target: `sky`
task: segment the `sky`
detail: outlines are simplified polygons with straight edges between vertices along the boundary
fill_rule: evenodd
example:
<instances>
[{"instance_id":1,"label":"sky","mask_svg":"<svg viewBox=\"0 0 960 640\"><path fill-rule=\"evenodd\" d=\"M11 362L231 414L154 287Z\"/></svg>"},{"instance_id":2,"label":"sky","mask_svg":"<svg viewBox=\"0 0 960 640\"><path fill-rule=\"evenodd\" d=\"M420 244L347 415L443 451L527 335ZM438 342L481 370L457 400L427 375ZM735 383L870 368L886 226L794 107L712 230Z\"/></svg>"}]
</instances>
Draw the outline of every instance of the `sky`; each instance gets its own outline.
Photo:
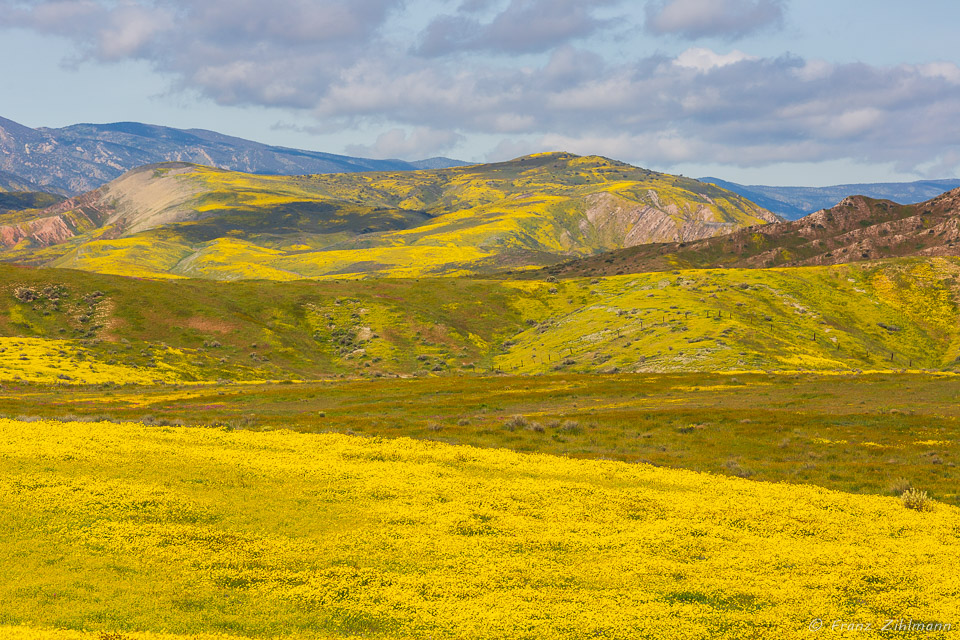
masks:
<instances>
[{"instance_id":1,"label":"sky","mask_svg":"<svg viewBox=\"0 0 960 640\"><path fill-rule=\"evenodd\" d=\"M0 115L31 127L127 121L213 130L270 144L368 157L418 159L441 155L473 162L501 161L533 152L555 150L602 155L647 168L696 177L711 176L742 183L807 186L960 177L960 40L954 33L960 21L960 4L952 0L869 0L68 0L0 0Z\"/></svg>"}]
</instances>

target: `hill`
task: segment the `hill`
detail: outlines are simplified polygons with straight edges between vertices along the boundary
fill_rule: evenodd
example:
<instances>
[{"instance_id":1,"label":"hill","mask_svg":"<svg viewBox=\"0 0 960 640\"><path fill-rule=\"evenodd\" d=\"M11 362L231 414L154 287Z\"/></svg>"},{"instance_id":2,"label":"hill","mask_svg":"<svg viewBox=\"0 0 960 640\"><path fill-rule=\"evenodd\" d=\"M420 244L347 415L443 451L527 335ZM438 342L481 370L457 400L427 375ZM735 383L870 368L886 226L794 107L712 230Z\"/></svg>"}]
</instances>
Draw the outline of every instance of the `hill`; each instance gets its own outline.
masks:
<instances>
[{"instance_id":1,"label":"hill","mask_svg":"<svg viewBox=\"0 0 960 640\"><path fill-rule=\"evenodd\" d=\"M97 188L127 171L143 165L168 161L194 162L234 170L266 174L294 174L391 170L412 170L462 165L459 161L439 157L414 163L397 160L375 160L268 145L200 129L185 130L133 122L105 124L79 124L61 128L30 128L0 117L0 169L39 187L30 189L72 195Z\"/></svg>"},{"instance_id":2,"label":"hill","mask_svg":"<svg viewBox=\"0 0 960 640\"><path fill-rule=\"evenodd\" d=\"M29 210L36 210L48 208L63 201L65 198L57 195L43 192L36 192L12 191L10 192L0 192L0 215L7 213L24 211ZM0 216L0 224L4 224L8 221Z\"/></svg>"},{"instance_id":3,"label":"hill","mask_svg":"<svg viewBox=\"0 0 960 640\"><path fill-rule=\"evenodd\" d=\"M130 275L207 277L213 279L450 275L549 265L565 259L649 242L703 238L777 220L772 214L730 192L689 179L653 172L603 158L550 152L503 163L413 172L386 172L295 176L259 176L181 163L147 166L128 173L100 189L72 199L37 216L0 229L6 248L2 260Z\"/></svg>"},{"instance_id":4,"label":"hill","mask_svg":"<svg viewBox=\"0 0 960 640\"><path fill-rule=\"evenodd\" d=\"M136 383L227 380L314 379L327 376L464 375L485 372L517 372L832 371L927 369L956 371L960 366L960 259L931 258L795 269L696 270L557 281L494 281L464 278L219 282L207 280L149 280L54 269L31 269L0 264L0 380L66 383Z\"/></svg>"},{"instance_id":5,"label":"hill","mask_svg":"<svg viewBox=\"0 0 960 640\"><path fill-rule=\"evenodd\" d=\"M846 198L835 207L812 214L799 220L739 230L728 235L695 242L658 244L631 248L601 256L595 256L550 267L546 272L555 276L584 276L670 270L680 268L766 268L836 264L903 256L960 256L960 189L955 189L926 202L908 205L856 196Z\"/></svg>"},{"instance_id":6,"label":"hill","mask_svg":"<svg viewBox=\"0 0 960 640\"><path fill-rule=\"evenodd\" d=\"M722 187L740 195L788 220L795 220L814 212L833 207L843 199L852 195L861 195L872 198L889 200L901 204L911 204L931 199L947 191L960 187L960 179L927 180L904 183L868 183L846 184L823 187L791 187L756 185L744 185L711 177L704 177L701 181Z\"/></svg>"}]
</instances>

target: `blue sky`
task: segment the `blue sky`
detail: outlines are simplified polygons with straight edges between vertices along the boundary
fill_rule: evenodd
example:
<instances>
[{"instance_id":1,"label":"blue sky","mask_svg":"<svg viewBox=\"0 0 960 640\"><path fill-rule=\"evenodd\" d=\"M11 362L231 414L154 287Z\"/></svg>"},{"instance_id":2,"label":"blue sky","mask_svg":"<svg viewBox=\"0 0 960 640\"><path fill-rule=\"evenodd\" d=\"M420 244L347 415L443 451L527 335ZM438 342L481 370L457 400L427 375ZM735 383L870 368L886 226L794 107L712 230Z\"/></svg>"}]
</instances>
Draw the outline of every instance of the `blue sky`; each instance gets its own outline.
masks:
<instances>
[{"instance_id":1,"label":"blue sky","mask_svg":"<svg viewBox=\"0 0 960 640\"><path fill-rule=\"evenodd\" d=\"M601 154L657 170L752 183L810 185L960 176L960 41L952 32L960 21L960 3L821 0L299 0L157 0L0 0L0 59L5 70L0 115L30 126L62 126L78 122L140 121L184 128L205 128L273 144L374 157L419 158L442 154L471 161L501 160L530 152L555 149Z\"/></svg>"}]
</instances>

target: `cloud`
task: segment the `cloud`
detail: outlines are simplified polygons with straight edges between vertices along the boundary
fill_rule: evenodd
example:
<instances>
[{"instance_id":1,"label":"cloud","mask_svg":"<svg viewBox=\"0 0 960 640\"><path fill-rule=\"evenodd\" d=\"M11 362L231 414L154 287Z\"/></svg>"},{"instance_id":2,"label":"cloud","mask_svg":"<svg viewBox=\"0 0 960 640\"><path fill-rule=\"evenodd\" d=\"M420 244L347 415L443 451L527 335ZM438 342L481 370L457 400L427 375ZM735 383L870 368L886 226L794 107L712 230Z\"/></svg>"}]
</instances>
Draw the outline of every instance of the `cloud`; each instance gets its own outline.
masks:
<instances>
[{"instance_id":1,"label":"cloud","mask_svg":"<svg viewBox=\"0 0 960 640\"><path fill-rule=\"evenodd\" d=\"M169 0L160 4L149 0L34 0L30 2L0 0L0 12L4 17L4 26L25 28L74 40L84 60L110 62L128 59L148 60L156 70L174 76L179 87L195 89L222 104L253 104L303 108L348 66L379 48L380 31L391 13L403 6L405 0L273 0L268 3L257 0Z\"/></svg>"},{"instance_id":2,"label":"cloud","mask_svg":"<svg viewBox=\"0 0 960 640\"><path fill-rule=\"evenodd\" d=\"M894 67L808 62L796 57L759 58L740 52L687 51L674 58L655 56L616 65L592 58L588 67L577 65L577 51L563 49L536 68L488 67L469 73L441 65L386 69L372 66L344 76L318 103L317 114L325 119L389 116L410 126L433 126L471 134L498 134L508 141L493 155L502 158L518 150L562 148L585 153L599 153L647 165L666 166L690 162L756 166L773 163L847 158L869 162L895 162L913 168L960 144L960 131L953 124L960 107L960 86L953 81L958 66L899 65Z\"/></svg>"},{"instance_id":3,"label":"cloud","mask_svg":"<svg viewBox=\"0 0 960 640\"><path fill-rule=\"evenodd\" d=\"M453 131L432 129L428 127L419 127L410 132L400 128L396 128L379 135L376 141L371 145L351 145L346 148L346 153L357 156L385 159L398 159L415 160L440 155L450 149L462 140L463 136Z\"/></svg>"},{"instance_id":4,"label":"cloud","mask_svg":"<svg viewBox=\"0 0 960 640\"><path fill-rule=\"evenodd\" d=\"M729 39L737 39L764 28L782 25L784 14L784 0L661 0L648 3L646 10L646 27L649 32L660 35L670 34L692 39L707 37L719 37Z\"/></svg>"},{"instance_id":5,"label":"cloud","mask_svg":"<svg viewBox=\"0 0 960 640\"><path fill-rule=\"evenodd\" d=\"M604 26L593 10L607 3L556 2L586 22L531 27L545 53L519 62L510 57L471 54L424 56L411 53L410 41L391 40L410 25L401 0L275 0L268 5L256 0L169 0L161 4L144 0L0 0L4 24L72 39L88 61L144 60L173 80L175 87L227 105L281 108L304 127L315 123L317 132L386 131L375 143L351 149L378 156L423 157L458 147L464 136L486 141L496 154L561 147L664 168L681 163L723 163L746 167L777 163L846 159L897 164L903 171L955 163L960 137L955 115L960 112L960 67L951 62L888 66L807 60L794 56L758 57L744 51L694 47L674 56L608 58L590 49L589 39L572 46L572 34L600 33ZM492 27L503 14L523 17L543 0L479 1L456 11L454 18L480 21L481 33L470 46L510 46L517 33Z\"/></svg>"},{"instance_id":6,"label":"cloud","mask_svg":"<svg viewBox=\"0 0 960 640\"><path fill-rule=\"evenodd\" d=\"M428 57L441 56L464 51L483 51L515 54L547 51L576 39L589 36L611 25L613 21L597 19L592 12L600 6L615 4L618 0L511 0L508 6L487 23L469 15L483 8L487 3L465 2L457 15L443 15L436 18L423 31L416 53Z\"/></svg>"},{"instance_id":7,"label":"cloud","mask_svg":"<svg viewBox=\"0 0 960 640\"><path fill-rule=\"evenodd\" d=\"M697 70L703 72L719 67L721 67L747 60L757 60L757 58L736 50L724 55L718 54L710 49L700 48L692 48L683 52L674 60L674 64L678 66Z\"/></svg>"}]
</instances>

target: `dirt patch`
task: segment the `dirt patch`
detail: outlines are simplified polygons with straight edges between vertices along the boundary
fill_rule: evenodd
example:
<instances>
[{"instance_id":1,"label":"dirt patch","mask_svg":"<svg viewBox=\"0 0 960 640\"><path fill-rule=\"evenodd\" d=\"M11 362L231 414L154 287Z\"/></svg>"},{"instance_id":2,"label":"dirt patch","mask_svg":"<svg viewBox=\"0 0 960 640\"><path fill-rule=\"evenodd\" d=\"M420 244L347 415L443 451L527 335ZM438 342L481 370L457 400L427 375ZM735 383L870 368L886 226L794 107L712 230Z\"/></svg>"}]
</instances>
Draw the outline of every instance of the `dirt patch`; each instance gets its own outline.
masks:
<instances>
[{"instance_id":1,"label":"dirt patch","mask_svg":"<svg viewBox=\"0 0 960 640\"><path fill-rule=\"evenodd\" d=\"M222 334L230 333L236 330L236 326L222 319L209 318L200 316L196 316L186 320L185 325L190 328L206 332L214 332Z\"/></svg>"}]
</instances>

